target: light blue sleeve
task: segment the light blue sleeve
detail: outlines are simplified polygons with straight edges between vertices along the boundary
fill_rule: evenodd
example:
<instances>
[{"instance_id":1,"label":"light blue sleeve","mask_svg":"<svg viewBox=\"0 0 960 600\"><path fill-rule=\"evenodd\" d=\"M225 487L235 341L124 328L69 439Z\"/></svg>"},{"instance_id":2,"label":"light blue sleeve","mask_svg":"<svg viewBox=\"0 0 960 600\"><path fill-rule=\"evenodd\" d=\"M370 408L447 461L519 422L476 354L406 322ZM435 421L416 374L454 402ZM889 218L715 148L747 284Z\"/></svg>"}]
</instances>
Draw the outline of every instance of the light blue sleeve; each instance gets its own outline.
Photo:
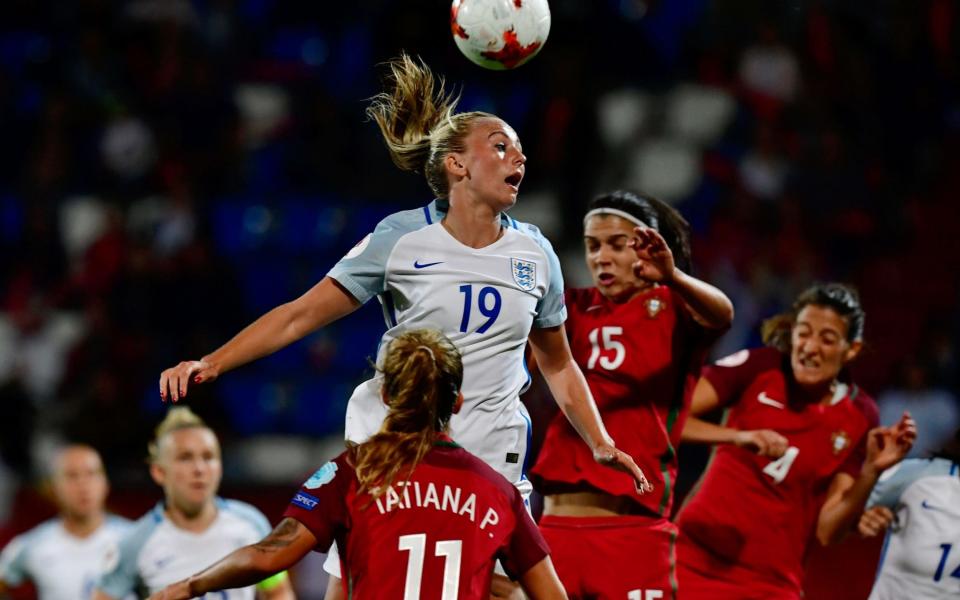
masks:
<instances>
[{"instance_id":1,"label":"light blue sleeve","mask_svg":"<svg viewBox=\"0 0 960 600\"><path fill-rule=\"evenodd\" d=\"M0 554L0 581L4 582L8 587L15 587L20 585L28 576L26 569L26 560L27 550L29 543L30 533L13 538Z\"/></svg>"},{"instance_id":2,"label":"light blue sleeve","mask_svg":"<svg viewBox=\"0 0 960 600\"><path fill-rule=\"evenodd\" d=\"M511 223L520 231L530 236L540 247L545 254L548 270L547 289L543 297L538 303L536 308L537 314L532 325L537 328L546 328L558 326L565 322L567 315L564 299L564 286L561 266L559 260L550 243L537 227L531 224L519 222L511 219Z\"/></svg>"},{"instance_id":3,"label":"light blue sleeve","mask_svg":"<svg viewBox=\"0 0 960 600\"><path fill-rule=\"evenodd\" d=\"M138 558L142 549L160 522L156 508L141 518L125 536L120 540L116 546L108 551L104 559L104 568L97 584L97 588L112 598L124 598L140 587L141 580L137 565Z\"/></svg>"},{"instance_id":4,"label":"light blue sleeve","mask_svg":"<svg viewBox=\"0 0 960 600\"><path fill-rule=\"evenodd\" d=\"M887 470L875 485L867 503L867 508L875 506L884 506L895 509L904 491L914 482L923 477L946 475L950 473L952 462L936 457L935 459L908 459L903 461L898 465Z\"/></svg>"},{"instance_id":5,"label":"light blue sleeve","mask_svg":"<svg viewBox=\"0 0 960 600\"><path fill-rule=\"evenodd\" d=\"M269 534L272 530L270 523L260 510L253 506L244 502L234 500L227 499L222 500L224 509L238 516L253 526L261 539Z\"/></svg>"},{"instance_id":6,"label":"light blue sleeve","mask_svg":"<svg viewBox=\"0 0 960 600\"><path fill-rule=\"evenodd\" d=\"M360 302L364 303L375 296L385 291L385 272L387 260L398 240L405 234L419 229L432 223L430 210L432 206L412 210L397 212L383 219L372 232L362 240L331 268L327 275L335 280Z\"/></svg>"}]
</instances>

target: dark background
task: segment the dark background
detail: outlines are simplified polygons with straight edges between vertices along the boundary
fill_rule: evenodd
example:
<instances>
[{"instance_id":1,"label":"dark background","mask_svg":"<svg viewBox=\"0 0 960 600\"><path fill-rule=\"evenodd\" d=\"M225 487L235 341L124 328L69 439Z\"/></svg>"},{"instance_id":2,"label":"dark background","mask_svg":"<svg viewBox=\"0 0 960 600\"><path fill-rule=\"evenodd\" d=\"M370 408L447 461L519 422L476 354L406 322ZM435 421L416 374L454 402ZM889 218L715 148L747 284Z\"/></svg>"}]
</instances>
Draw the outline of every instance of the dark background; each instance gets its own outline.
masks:
<instances>
[{"instance_id":1,"label":"dark background","mask_svg":"<svg viewBox=\"0 0 960 600\"><path fill-rule=\"evenodd\" d=\"M644 189L674 203L693 224L695 274L722 287L735 302L738 317L714 355L759 343L757 325L815 280L842 280L859 286L867 312L867 347L854 371L860 383L894 411L908 402L920 420L919 452L938 445L933 428L958 421L956 357L960 222L955 195L960 178L960 98L958 94L958 4L948 0L815 1L677 0L554 0L551 36L540 55L514 72L486 72L462 57L449 36L449 2L429 0L346 2L258 0L80 0L40 2L5 0L0 12L0 543L51 513L49 504L34 502L52 449L65 440L89 441L103 453L115 487L114 508L131 517L157 498L143 463L147 439L164 412L155 384L162 368L208 353L265 310L303 293L385 214L430 202L425 181L392 167L375 126L363 117L367 99L378 91L383 62L403 50L420 56L462 93L461 108L494 111L517 129L530 162L514 217L540 224L563 259L568 285L588 285L580 254L581 219L587 200L597 192L617 187ZM371 305L292 347L191 392L189 404L215 427L225 446L226 492L256 501L274 519L299 476L340 447L344 407L351 388L365 377L383 327L379 306ZM684 455L682 494L702 468L703 453Z\"/></svg>"}]
</instances>

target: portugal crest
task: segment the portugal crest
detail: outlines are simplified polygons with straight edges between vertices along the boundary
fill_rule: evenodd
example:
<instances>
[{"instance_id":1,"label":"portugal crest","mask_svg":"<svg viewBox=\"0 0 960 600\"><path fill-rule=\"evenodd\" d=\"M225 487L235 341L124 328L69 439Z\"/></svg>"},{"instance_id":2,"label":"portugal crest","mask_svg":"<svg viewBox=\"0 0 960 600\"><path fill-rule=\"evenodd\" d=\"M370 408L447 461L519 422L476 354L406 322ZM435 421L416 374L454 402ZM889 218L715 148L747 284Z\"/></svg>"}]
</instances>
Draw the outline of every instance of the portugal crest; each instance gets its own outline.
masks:
<instances>
[{"instance_id":1,"label":"portugal crest","mask_svg":"<svg viewBox=\"0 0 960 600\"><path fill-rule=\"evenodd\" d=\"M834 455L840 454L849 444L850 440L846 432L842 430L838 430L831 435L831 442Z\"/></svg>"},{"instance_id":2,"label":"portugal crest","mask_svg":"<svg viewBox=\"0 0 960 600\"><path fill-rule=\"evenodd\" d=\"M658 298L651 298L645 301L645 307L649 318L654 318L662 311L665 306L665 302Z\"/></svg>"},{"instance_id":3,"label":"portugal crest","mask_svg":"<svg viewBox=\"0 0 960 600\"><path fill-rule=\"evenodd\" d=\"M536 285L536 266L534 262L511 257L511 263L513 279L520 288L525 291L531 291Z\"/></svg>"}]
</instances>

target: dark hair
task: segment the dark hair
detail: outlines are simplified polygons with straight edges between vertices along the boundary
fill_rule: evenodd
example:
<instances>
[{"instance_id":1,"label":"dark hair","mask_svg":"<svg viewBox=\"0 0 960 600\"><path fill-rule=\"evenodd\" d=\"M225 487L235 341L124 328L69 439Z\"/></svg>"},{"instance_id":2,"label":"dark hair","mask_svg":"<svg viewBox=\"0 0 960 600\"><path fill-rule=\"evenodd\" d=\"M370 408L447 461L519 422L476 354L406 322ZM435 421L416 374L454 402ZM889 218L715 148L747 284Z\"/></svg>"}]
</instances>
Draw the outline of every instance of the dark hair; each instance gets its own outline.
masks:
<instances>
[{"instance_id":1,"label":"dark hair","mask_svg":"<svg viewBox=\"0 0 960 600\"><path fill-rule=\"evenodd\" d=\"M865 315L856 289L851 285L833 282L822 284L816 284L803 291L795 300L790 311L776 315L764 321L762 325L762 338L765 344L785 352L789 352L791 331L798 315L804 307L811 305L829 308L838 314L847 323L847 341L858 342L863 340Z\"/></svg>"},{"instance_id":2,"label":"dark hair","mask_svg":"<svg viewBox=\"0 0 960 600\"><path fill-rule=\"evenodd\" d=\"M952 439L945 444L938 450L933 453L933 456L946 459L956 463L960 463L960 429L957 429Z\"/></svg>"},{"instance_id":3,"label":"dark hair","mask_svg":"<svg viewBox=\"0 0 960 600\"><path fill-rule=\"evenodd\" d=\"M600 208L613 208L629 213L660 233L673 253L676 266L683 271L689 273L691 265L690 230L689 224L676 209L654 197L623 190L617 190L596 196L588 205L588 211Z\"/></svg>"},{"instance_id":4,"label":"dark hair","mask_svg":"<svg viewBox=\"0 0 960 600\"><path fill-rule=\"evenodd\" d=\"M360 484L358 493L369 490L376 497L384 493L403 468L411 472L436 441L438 434L446 430L455 406L463 378L463 367L460 353L450 340L437 330L423 329L405 332L391 342L379 370L383 376L382 390L389 410L379 431L368 441L350 448L350 456Z\"/></svg>"}]
</instances>

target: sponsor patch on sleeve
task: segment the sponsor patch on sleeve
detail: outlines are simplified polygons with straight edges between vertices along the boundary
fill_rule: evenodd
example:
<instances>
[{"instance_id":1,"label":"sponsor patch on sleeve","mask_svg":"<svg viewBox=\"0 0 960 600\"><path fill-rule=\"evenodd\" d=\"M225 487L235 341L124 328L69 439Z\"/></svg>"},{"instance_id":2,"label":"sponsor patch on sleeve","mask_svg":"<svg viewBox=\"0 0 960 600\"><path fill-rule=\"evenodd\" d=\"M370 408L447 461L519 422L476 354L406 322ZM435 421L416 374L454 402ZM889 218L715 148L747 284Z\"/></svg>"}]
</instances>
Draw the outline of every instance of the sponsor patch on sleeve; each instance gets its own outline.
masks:
<instances>
[{"instance_id":1,"label":"sponsor patch on sleeve","mask_svg":"<svg viewBox=\"0 0 960 600\"><path fill-rule=\"evenodd\" d=\"M331 461L325 464L319 469L305 482L303 487L307 489L316 489L328 483L333 480L337 471L338 467L336 463Z\"/></svg>"},{"instance_id":2,"label":"sponsor patch on sleeve","mask_svg":"<svg viewBox=\"0 0 960 600\"><path fill-rule=\"evenodd\" d=\"M309 511L314 509L317 506L319 499L303 491L298 491L290 503L294 505Z\"/></svg>"}]
</instances>

